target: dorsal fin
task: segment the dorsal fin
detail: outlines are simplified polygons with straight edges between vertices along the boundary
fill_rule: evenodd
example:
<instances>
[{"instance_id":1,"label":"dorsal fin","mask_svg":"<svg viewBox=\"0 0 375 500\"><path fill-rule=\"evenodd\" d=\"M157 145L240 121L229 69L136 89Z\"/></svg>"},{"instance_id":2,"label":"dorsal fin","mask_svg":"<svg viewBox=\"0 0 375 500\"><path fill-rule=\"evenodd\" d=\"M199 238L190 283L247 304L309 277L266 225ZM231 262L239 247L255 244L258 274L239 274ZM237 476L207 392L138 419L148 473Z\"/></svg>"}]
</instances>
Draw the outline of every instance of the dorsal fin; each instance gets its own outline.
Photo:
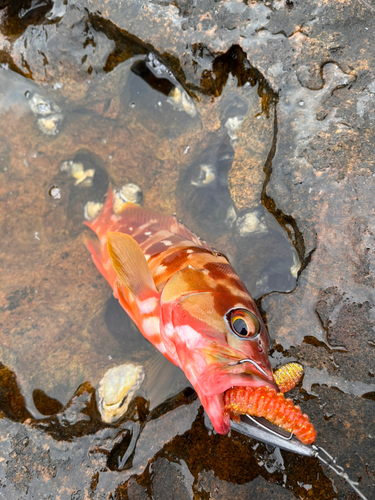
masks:
<instances>
[{"instance_id":1,"label":"dorsal fin","mask_svg":"<svg viewBox=\"0 0 375 500\"><path fill-rule=\"evenodd\" d=\"M103 207L99 214L92 220L84 222L86 225L95 232L100 240L107 231L112 229L126 232L127 227L134 224L134 228L138 227L148 222L152 222L160 229L165 229L190 241L196 245L211 252L211 247L205 241L201 240L182 223L177 220L176 216L165 216L139 206L130 202L124 204L121 210L115 214L113 208L114 195L111 186L109 186L107 198Z\"/></svg>"},{"instance_id":2,"label":"dorsal fin","mask_svg":"<svg viewBox=\"0 0 375 500\"><path fill-rule=\"evenodd\" d=\"M211 247L204 241L199 238L174 216L168 216L159 214L151 210L140 207L132 203L126 203L118 214L122 218L133 221L139 226L151 220L161 229L166 229L172 233L180 236L207 250L211 251Z\"/></svg>"},{"instance_id":3,"label":"dorsal fin","mask_svg":"<svg viewBox=\"0 0 375 500\"><path fill-rule=\"evenodd\" d=\"M129 235L118 232L108 232L107 246L112 265L117 274L119 279L135 297L142 300L150 296L154 296L158 294L149 268L143 253L137 242Z\"/></svg>"}]
</instances>

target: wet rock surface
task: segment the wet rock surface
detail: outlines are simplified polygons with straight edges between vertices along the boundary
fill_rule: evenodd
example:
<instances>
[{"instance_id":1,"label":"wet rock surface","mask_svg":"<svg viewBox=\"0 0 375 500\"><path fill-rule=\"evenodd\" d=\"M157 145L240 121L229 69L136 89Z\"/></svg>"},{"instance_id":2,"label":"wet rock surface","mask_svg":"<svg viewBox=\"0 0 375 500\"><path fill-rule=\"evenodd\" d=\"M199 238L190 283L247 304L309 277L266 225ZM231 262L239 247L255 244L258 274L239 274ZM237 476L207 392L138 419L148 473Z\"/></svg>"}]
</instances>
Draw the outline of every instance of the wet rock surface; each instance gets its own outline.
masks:
<instances>
[{"instance_id":1,"label":"wet rock surface","mask_svg":"<svg viewBox=\"0 0 375 500\"><path fill-rule=\"evenodd\" d=\"M348 485L315 460L272 449L234 433L229 437L213 435L205 428L198 402L180 379L166 403L149 409L146 391L133 401L126 415L116 426L103 425L95 405L95 386L108 368L129 360L153 367L153 352L111 301L109 288L96 271L83 246L83 207L87 200L101 202L110 180L116 187L131 182L141 186L145 205L168 214L177 211L189 226L231 257L248 287L260 302L274 344L271 357L275 366L294 359L304 363L305 379L290 395L310 417L318 431L318 442L334 455L368 498L372 498L375 487L374 439L375 435L374 218L375 54L373 44L375 20L371 2L236 1L160 2L97 0L54 2L0 2L1 122L0 161L1 272L0 309L0 493L7 499L59 498L63 499L274 498L358 499ZM170 79L156 95L131 70L151 52L174 73L173 87L189 93L198 112L196 116L170 105ZM44 134L25 93L38 94L62 115L56 134ZM199 166L213 164L221 198L216 208L203 220L210 188ZM59 168L66 161L82 162L84 171L96 170L91 183L78 183ZM284 267L293 268L299 280L285 283L285 268L279 269L281 256ZM225 143L229 161L223 168L216 145ZM263 240L277 220L271 239ZM220 185L220 171L229 179ZM50 195L55 186L61 197ZM142 84L142 100L137 93Z\"/></svg>"}]
</instances>

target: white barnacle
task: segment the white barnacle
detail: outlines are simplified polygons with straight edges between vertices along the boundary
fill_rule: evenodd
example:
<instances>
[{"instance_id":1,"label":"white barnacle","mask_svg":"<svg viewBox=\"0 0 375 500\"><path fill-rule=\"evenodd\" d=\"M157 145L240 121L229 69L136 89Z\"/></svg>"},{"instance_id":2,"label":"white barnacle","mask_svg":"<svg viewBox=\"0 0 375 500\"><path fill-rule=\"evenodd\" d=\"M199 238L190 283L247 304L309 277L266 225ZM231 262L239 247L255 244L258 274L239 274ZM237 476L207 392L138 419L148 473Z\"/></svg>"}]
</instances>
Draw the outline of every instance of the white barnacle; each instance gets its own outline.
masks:
<instances>
[{"instance_id":1,"label":"white barnacle","mask_svg":"<svg viewBox=\"0 0 375 500\"><path fill-rule=\"evenodd\" d=\"M85 170L84 166L81 162L77 162L72 160L67 160L62 162L60 166L60 170L69 174L72 178L76 179L75 180L74 186L80 185L88 187L92 186L95 173L95 169L89 169Z\"/></svg>"},{"instance_id":2,"label":"white barnacle","mask_svg":"<svg viewBox=\"0 0 375 500\"><path fill-rule=\"evenodd\" d=\"M62 111L60 107L56 104L40 94L34 93L29 101L29 105L32 112L35 116L44 116L49 115L53 113L61 113Z\"/></svg>"},{"instance_id":3,"label":"white barnacle","mask_svg":"<svg viewBox=\"0 0 375 500\"><path fill-rule=\"evenodd\" d=\"M97 390L97 405L103 421L107 423L113 423L120 419L125 413L134 395L144 380L145 372L143 366L127 363L108 370L98 385Z\"/></svg>"},{"instance_id":4,"label":"white barnacle","mask_svg":"<svg viewBox=\"0 0 375 500\"><path fill-rule=\"evenodd\" d=\"M247 213L243 216L238 218L236 222L237 227L241 236L247 236L251 234L258 233L264 233L268 232L268 230L264 217L255 210Z\"/></svg>"},{"instance_id":5,"label":"white barnacle","mask_svg":"<svg viewBox=\"0 0 375 500\"><path fill-rule=\"evenodd\" d=\"M242 116L237 116L229 118L228 119L225 124L225 127L229 136L230 137L232 146L235 147L237 143L238 139L236 134L240 127L243 121L244 117Z\"/></svg>"},{"instance_id":6,"label":"white barnacle","mask_svg":"<svg viewBox=\"0 0 375 500\"><path fill-rule=\"evenodd\" d=\"M171 246L173 243L169 240L163 240L162 243L166 246Z\"/></svg>"},{"instance_id":7,"label":"white barnacle","mask_svg":"<svg viewBox=\"0 0 375 500\"><path fill-rule=\"evenodd\" d=\"M37 125L40 131L46 135L57 135L59 132L59 127L63 120L63 115L59 113L53 114L45 116L41 116L41 117L37 119Z\"/></svg>"},{"instance_id":8,"label":"white barnacle","mask_svg":"<svg viewBox=\"0 0 375 500\"><path fill-rule=\"evenodd\" d=\"M103 206L103 203L89 201L85 204L84 209L84 218L87 220L91 220L95 218L99 213Z\"/></svg>"},{"instance_id":9,"label":"white barnacle","mask_svg":"<svg viewBox=\"0 0 375 500\"><path fill-rule=\"evenodd\" d=\"M215 181L216 177L216 170L214 166L209 164L201 164L200 166L200 170L199 175L197 180L191 180L191 185L193 185L199 187L204 187L210 184Z\"/></svg>"},{"instance_id":10,"label":"white barnacle","mask_svg":"<svg viewBox=\"0 0 375 500\"><path fill-rule=\"evenodd\" d=\"M129 183L116 190L113 191L114 196L113 208L116 214L121 211L128 202L140 205L142 202L143 196L141 188L137 185L133 183Z\"/></svg>"},{"instance_id":11,"label":"white barnacle","mask_svg":"<svg viewBox=\"0 0 375 500\"><path fill-rule=\"evenodd\" d=\"M64 118L61 108L56 104L40 94L34 93L29 100L29 105L32 112L37 119L36 123L41 132L47 135L57 135L59 132L59 127Z\"/></svg>"},{"instance_id":12,"label":"white barnacle","mask_svg":"<svg viewBox=\"0 0 375 500\"><path fill-rule=\"evenodd\" d=\"M78 184L82 184L84 186L92 186L93 180L93 178L95 174L95 169L87 169L89 170L85 170L79 178L76 178L75 185L76 187Z\"/></svg>"},{"instance_id":13,"label":"white barnacle","mask_svg":"<svg viewBox=\"0 0 375 500\"><path fill-rule=\"evenodd\" d=\"M174 109L185 112L190 116L194 118L196 115L197 111L194 103L190 97L185 90L176 86L171 91L167 99L167 102L172 105Z\"/></svg>"},{"instance_id":14,"label":"white barnacle","mask_svg":"<svg viewBox=\"0 0 375 500\"><path fill-rule=\"evenodd\" d=\"M119 193L120 197L122 198L124 202L129 202L137 204L141 205L140 204L142 203L142 199L143 197L141 188L136 184L134 183L128 183L120 188Z\"/></svg>"}]
</instances>

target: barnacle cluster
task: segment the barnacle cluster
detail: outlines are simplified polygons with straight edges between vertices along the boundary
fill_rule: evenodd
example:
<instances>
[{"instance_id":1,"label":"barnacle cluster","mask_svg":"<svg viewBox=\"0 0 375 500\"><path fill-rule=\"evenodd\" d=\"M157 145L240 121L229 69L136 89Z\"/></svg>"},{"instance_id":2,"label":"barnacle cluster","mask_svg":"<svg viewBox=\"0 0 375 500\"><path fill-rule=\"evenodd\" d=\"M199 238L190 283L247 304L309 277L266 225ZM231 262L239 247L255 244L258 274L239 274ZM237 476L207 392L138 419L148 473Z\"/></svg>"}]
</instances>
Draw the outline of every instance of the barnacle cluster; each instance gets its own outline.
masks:
<instances>
[{"instance_id":1,"label":"barnacle cluster","mask_svg":"<svg viewBox=\"0 0 375 500\"><path fill-rule=\"evenodd\" d=\"M59 128L64 118L63 112L59 106L40 94L36 93L28 95L30 108L36 119L36 123L40 131L46 135L57 135L60 130Z\"/></svg>"},{"instance_id":2,"label":"barnacle cluster","mask_svg":"<svg viewBox=\"0 0 375 500\"><path fill-rule=\"evenodd\" d=\"M61 162L60 169L62 172L66 172L75 179L75 185L80 185L88 187L92 186L93 182L93 178L95 174L95 169L89 169L85 170L84 165L80 162L76 162L72 160L69 160Z\"/></svg>"}]
</instances>

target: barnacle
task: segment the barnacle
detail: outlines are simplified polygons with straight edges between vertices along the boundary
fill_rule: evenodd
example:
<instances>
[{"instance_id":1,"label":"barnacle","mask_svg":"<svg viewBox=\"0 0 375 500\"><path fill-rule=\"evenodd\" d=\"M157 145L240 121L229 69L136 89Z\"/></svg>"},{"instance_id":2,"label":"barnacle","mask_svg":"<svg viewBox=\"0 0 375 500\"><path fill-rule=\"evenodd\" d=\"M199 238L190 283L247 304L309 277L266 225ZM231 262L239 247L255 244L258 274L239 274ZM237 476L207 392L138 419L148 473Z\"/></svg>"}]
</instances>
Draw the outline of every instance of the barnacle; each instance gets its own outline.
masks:
<instances>
[{"instance_id":1,"label":"barnacle","mask_svg":"<svg viewBox=\"0 0 375 500\"><path fill-rule=\"evenodd\" d=\"M176 110L180 111L184 111L190 116L194 118L197 112L194 104L192 100L185 90L175 86L171 91L169 95L167 100Z\"/></svg>"},{"instance_id":2,"label":"barnacle","mask_svg":"<svg viewBox=\"0 0 375 500\"><path fill-rule=\"evenodd\" d=\"M253 210L255 211L249 212L242 216L237 219L236 223L240 236L246 237L252 234L263 233L267 233L268 231L267 225L264 216L257 210Z\"/></svg>"},{"instance_id":3,"label":"barnacle","mask_svg":"<svg viewBox=\"0 0 375 500\"><path fill-rule=\"evenodd\" d=\"M76 186L80 184L83 186L89 187L92 186L95 173L95 169L89 169L85 170L84 165L80 162L76 162L72 160L62 161L62 163L60 166L60 170L67 173L76 180L74 184Z\"/></svg>"},{"instance_id":4,"label":"barnacle","mask_svg":"<svg viewBox=\"0 0 375 500\"><path fill-rule=\"evenodd\" d=\"M127 411L129 404L135 392L139 388L143 381L145 374L144 367L128 363L113 368L107 371L102 379L99 383L97 390L97 404L103 421L109 423L114 423Z\"/></svg>"},{"instance_id":5,"label":"barnacle","mask_svg":"<svg viewBox=\"0 0 375 500\"><path fill-rule=\"evenodd\" d=\"M85 204L84 209L84 218L89 221L90 220L94 219L99 213L103 206L103 203L97 202L89 201Z\"/></svg>"},{"instance_id":6,"label":"barnacle","mask_svg":"<svg viewBox=\"0 0 375 500\"><path fill-rule=\"evenodd\" d=\"M224 409L227 414L235 417L244 414L259 417L264 417L272 423L289 432L293 432L296 437L304 444L312 444L316 437L316 432L307 415L303 414L300 408L294 405L290 399L286 399L282 393L277 393L276 390L267 386L263 386L255 389L248 387L234 387L228 390L224 394Z\"/></svg>"},{"instance_id":7,"label":"barnacle","mask_svg":"<svg viewBox=\"0 0 375 500\"><path fill-rule=\"evenodd\" d=\"M59 132L59 128L64 118L61 108L56 104L38 93L34 93L29 100L29 105L32 112L37 117L36 123L41 132L47 135L57 135Z\"/></svg>"},{"instance_id":8,"label":"barnacle","mask_svg":"<svg viewBox=\"0 0 375 500\"><path fill-rule=\"evenodd\" d=\"M201 164L199 173L198 179L194 180L196 179L191 180L191 185L193 185L199 187L204 187L210 184L216 180L216 170L214 166L209 164Z\"/></svg>"},{"instance_id":9,"label":"barnacle","mask_svg":"<svg viewBox=\"0 0 375 500\"><path fill-rule=\"evenodd\" d=\"M114 196L113 207L114 213L118 214L128 202L140 205L142 202L143 196L141 188L137 185L133 183L129 183L118 189L115 189L113 194Z\"/></svg>"}]
</instances>

